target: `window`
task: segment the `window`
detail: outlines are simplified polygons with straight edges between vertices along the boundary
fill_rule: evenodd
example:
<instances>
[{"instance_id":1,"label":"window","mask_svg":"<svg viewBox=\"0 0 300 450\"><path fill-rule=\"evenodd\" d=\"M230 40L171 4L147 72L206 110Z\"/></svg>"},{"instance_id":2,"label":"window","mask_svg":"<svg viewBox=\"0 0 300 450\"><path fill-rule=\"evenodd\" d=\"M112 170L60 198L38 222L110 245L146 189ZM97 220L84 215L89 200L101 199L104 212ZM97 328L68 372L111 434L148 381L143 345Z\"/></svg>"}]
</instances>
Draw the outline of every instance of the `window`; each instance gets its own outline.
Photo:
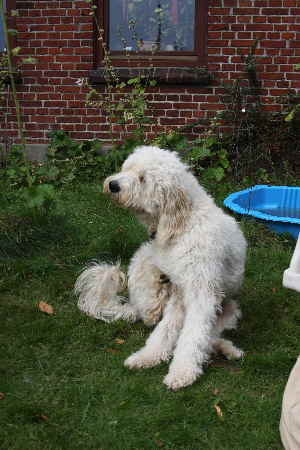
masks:
<instances>
[{"instance_id":1,"label":"window","mask_svg":"<svg viewBox=\"0 0 300 450\"><path fill-rule=\"evenodd\" d=\"M163 82L166 77L174 83L176 77L182 81L199 81L195 68L205 65L206 47L207 11L207 0L98 0L98 21L100 28L104 30L103 38L109 50L113 64L118 68L135 67L156 67L158 76ZM101 69L103 65L104 52L100 40L95 38L95 60L94 81L101 79Z\"/></svg>"},{"instance_id":2,"label":"window","mask_svg":"<svg viewBox=\"0 0 300 450\"><path fill-rule=\"evenodd\" d=\"M11 11L15 6L15 0L3 0L3 10L7 15L7 22L8 28L13 28L15 27L15 23L14 18L10 16L9 11ZM3 24L2 15L0 15L0 52L3 52L6 46L5 41L4 32L4 28Z\"/></svg>"},{"instance_id":3,"label":"window","mask_svg":"<svg viewBox=\"0 0 300 450\"><path fill-rule=\"evenodd\" d=\"M110 9L109 20L109 46L110 50L115 51L160 52L195 51L194 35L195 23L195 0L156 0L140 1L120 0L114 13L112 13L113 0L109 2Z\"/></svg>"},{"instance_id":4,"label":"window","mask_svg":"<svg viewBox=\"0 0 300 450\"><path fill-rule=\"evenodd\" d=\"M1 14L0 16L0 52L4 50L5 46L4 32L3 25L3 19ZM5 0L4 1L4 11L5 9Z\"/></svg>"}]
</instances>

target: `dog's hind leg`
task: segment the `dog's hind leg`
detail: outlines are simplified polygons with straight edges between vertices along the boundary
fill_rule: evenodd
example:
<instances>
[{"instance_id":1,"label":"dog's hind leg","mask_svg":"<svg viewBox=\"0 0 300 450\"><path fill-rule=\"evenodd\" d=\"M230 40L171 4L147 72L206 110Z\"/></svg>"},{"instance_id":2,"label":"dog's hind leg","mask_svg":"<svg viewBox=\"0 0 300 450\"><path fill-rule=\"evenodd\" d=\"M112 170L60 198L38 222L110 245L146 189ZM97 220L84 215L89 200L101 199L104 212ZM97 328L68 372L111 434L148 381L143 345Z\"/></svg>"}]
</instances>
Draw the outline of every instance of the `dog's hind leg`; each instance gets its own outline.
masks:
<instances>
[{"instance_id":1,"label":"dog's hind leg","mask_svg":"<svg viewBox=\"0 0 300 450\"><path fill-rule=\"evenodd\" d=\"M155 325L160 319L166 304L169 299L171 290L171 283L153 263L151 243L147 242L140 247L132 258L128 271L128 281L129 299L130 303L138 312L139 318L143 320L146 325L151 326Z\"/></svg>"},{"instance_id":2,"label":"dog's hind leg","mask_svg":"<svg viewBox=\"0 0 300 450\"><path fill-rule=\"evenodd\" d=\"M216 352L220 352L228 359L238 359L244 356L244 352L233 344L230 340L224 339L220 337L221 333L225 330L228 329L228 330L236 328L237 323L241 316L241 312L236 301L230 300L231 301L225 300L222 305L222 310L218 314L216 323L214 331L215 338L213 342L213 350Z\"/></svg>"},{"instance_id":3,"label":"dog's hind leg","mask_svg":"<svg viewBox=\"0 0 300 450\"><path fill-rule=\"evenodd\" d=\"M218 338L214 340L213 344L213 348L215 352L221 352L228 360L238 359L242 358L244 356L244 352L233 344L232 341L226 339L220 338Z\"/></svg>"},{"instance_id":4,"label":"dog's hind leg","mask_svg":"<svg viewBox=\"0 0 300 450\"><path fill-rule=\"evenodd\" d=\"M225 299L222 304L220 311L218 311L216 326L216 332L221 333L225 330L235 329L237 327L237 323L241 316L242 315L239 307L236 301L230 300Z\"/></svg>"}]
</instances>

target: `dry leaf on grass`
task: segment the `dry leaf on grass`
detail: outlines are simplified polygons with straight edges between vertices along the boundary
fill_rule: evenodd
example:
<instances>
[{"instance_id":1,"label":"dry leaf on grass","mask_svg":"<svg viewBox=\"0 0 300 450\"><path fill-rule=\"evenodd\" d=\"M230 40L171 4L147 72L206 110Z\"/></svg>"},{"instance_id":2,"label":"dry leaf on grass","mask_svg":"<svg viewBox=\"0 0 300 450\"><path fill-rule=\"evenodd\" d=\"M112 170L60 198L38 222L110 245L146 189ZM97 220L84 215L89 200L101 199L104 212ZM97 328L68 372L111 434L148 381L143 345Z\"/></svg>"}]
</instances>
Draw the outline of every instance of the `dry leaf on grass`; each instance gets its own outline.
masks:
<instances>
[{"instance_id":1,"label":"dry leaf on grass","mask_svg":"<svg viewBox=\"0 0 300 450\"><path fill-rule=\"evenodd\" d=\"M42 413L39 417L40 419L44 421L48 421L49 419L49 417L43 414Z\"/></svg>"},{"instance_id":2,"label":"dry leaf on grass","mask_svg":"<svg viewBox=\"0 0 300 450\"><path fill-rule=\"evenodd\" d=\"M219 405L218 404L214 404L214 407L218 416L218 417L223 419L223 414L221 409Z\"/></svg>"},{"instance_id":3,"label":"dry leaf on grass","mask_svg":"<svg viewBox=\"0 0 300 450\"><path fill-rule=\"evenodd\" d=\"M54 313L53 307L45 302L44 301L40 301L38 305L38 309L42 312L43 312L49 315L53 315Z\"/></svg>"},{"instance_id":4,"label":"dry leaf on grass","mask_svg":"<svg viewBox=\"0 0 300 450\"><path fill-rule=\"evenodd\" d=\"M38 423L48 421L49 419L49 417L43 414L35 414L37 415L33 416L33 421Z\"/></svg>"},{"instance_id":5,"label":"dry leaf on grass","mask_svg":"<svg viewBox=\"0 0 300 450\"><path fill-rule=\"evenodd\" d=\"M3 400L5 398L5 394L2 392L0 392L0 400Z\"/></svg>"},{"instance_id":6,"label":"dry leaf on grass","mask_svg":"<svg viewBox=\"0 0 300 450\"><path fill-rule=\"evenodd\" d=\"M105 352L111 353L113 354L120 353L120 351L116 349L111 348L107 348L106 347Z\"/></svg>"},{"instance_id":7,"label":"dry leaf on grass","mask_svg":"<svg viewBox=\"0 0 300 450\"><path fill-rule=\"evenodd\" d=\"M125 343L125 340L124 339L116 338L115 341L116 344L121 345Z\"/></svg>"}]
</instances>

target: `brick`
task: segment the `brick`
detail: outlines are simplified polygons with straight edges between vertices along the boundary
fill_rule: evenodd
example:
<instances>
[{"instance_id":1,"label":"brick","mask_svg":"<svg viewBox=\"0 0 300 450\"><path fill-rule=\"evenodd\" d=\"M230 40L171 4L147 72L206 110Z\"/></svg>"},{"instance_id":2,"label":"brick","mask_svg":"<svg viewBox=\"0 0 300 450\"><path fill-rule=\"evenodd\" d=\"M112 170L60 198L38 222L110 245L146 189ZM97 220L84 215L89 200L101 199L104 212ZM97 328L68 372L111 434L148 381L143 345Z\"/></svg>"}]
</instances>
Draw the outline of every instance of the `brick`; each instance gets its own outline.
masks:
<instances>
[{"instance_id":1,"label":"brick","mask_svg":"<svg viewBox=\"0 0 300 450\"><path fill-rule=\"evenodd\" d=\"M64 11L60 9L54 9L49 8L42 10L42 15L45 16L62 16L64 13Z\"/></svg>"},{"instance_id":2,"label":"brick","mask_svg":"<svg viewBox=\"0 0 300 450\"><path fill-rule=\"evenodd\" d=\"M179 115L180 117L184 117L188 118L189 117L193 117L193 115L195 112L199 112L197 111L191 111L185 110L181 110L180 112L179 110Z\"/></svg>"},{"instance_id":3,"label":"brick","mask_svg":"<svg viewBox=\"0 0 300 450\"><path fill-rule=\"evenodd\" d=\"M237 21L240 23L244 23L246 24L252 22L252 16L237 16Z\"/></svg>"},{"instance_id":4,"label":"brick","mask_svg":"<svg viewBox=\"0 0 300 450\"><path fill-rule=\"evenodd\" d=\"M231 26L231 30L234 31L241 31L245 30L245 27L249 26L245 24L232 24Z\"/></svg>"},{"instance_id":5,"label":"brick","mask_svg":"<svg viewBox=\"0 0 300 450\"><path fill-rule=\"evenodd\" d=\"M207 54L210 55L219 55L221 52L221 48L208 48L207 50Z\"/></svg>"},{"instance_id":6,"label":"brick","mask_svg":"<svg viewBox=\"0 0 300 450\"><path fill-rule=\"evenodd\" d=\"M261 13L261 14L269 16L271 15L273 16L277 15L281 16L288 15L289 13L289 9L287 8L262 8Z\"/></svg>"},{"instance_id":7,"label":"brick","mask_svg":"<svg viewBox=\"0 0 300 450\"><path fill-rule=\"evenodd\" d=\"M82 47L80 48L75 48L75 55L87 55L92 54L92 48L90 47Z\"/></svg>"},{"instance_id":8,"label":"brick","mask_svg":"<svg viewBox=\"0 0 300 450\"><path fill-rule=\"evenodd\" d=\"M251 32L238 32L237 34L237 38L240 39L251 39L252 35L251 36Z\"/></svg>"},{"instance_id":9,"label":"brick","mask_svg":"<svg viewBox=\"0 0 300 450\"><path fill-rule=\"evenodd\" d=\"M286 24L273 24L272 26L274 31L286 31L288 29L288 25Z\"/></svg>"},{"instance_id":10,"label":"brick","mask_svg":"<svg viewBox=\"0 0 300 450\"><path fill-rule=\"evenodd\" d=\"M196 109L198 108L198 104L196 103L192 103L192 102L190 103L174 103L174 108L177 109Z\"/></svg>"},{"instance_id":11,"label":"brick","mask_svg":"<svg viewBox=\"0 0 300 450\"><path fill-rule=\"evenodd\" d=\"M256 23L266 23L266 17L264 16L256 16L254 17L253 18L253 22Z\"/></svg>"},{"instance_id":12,"label":"brick","mask_svg":"<svg viewBox=\"0 0 300 450\"><path fill-rule=\"evenodd\" d=\"M281 110L281 106L279 105L275 105L276 104L272 105L263 105L263 109L264 111L275 112L280 112Z\"/></svg>"},{"instance_id":13,"label":"brick","mask_svg":"<svg viewBox=\"0 0 300 450\"><path fill-rule=\"evenodd\" d=\"M58 55L57 57L56 55L56 61L59 62L71 62L73 63L80 62L80 56L70 55L61 55L63 56Z\"/></svg>"},{"instance_id":14,"label":"brick","mask_svg":"<svg viewBox=\"0 0 300 450\"><path fill-rule=\"evenodd\" d=\"M300 40L298 41L291 41L289 44L290 48L300 48Z\"/></svg>"},{"instance_id":15,"label":"brick","mask_svg":"<svg viewBox=\"0 0 300 450\"><path fill-rule=\"evenodd\" d=\"M254 41L249 39L239 40L236 39L231 41L231 46L240 47L245 47L250 48L254 43Z\"/></svg>"},{"instance_id":16,"label":"brick","mask_svg":"<svg viewBox=\"0 0 300 450\"><path fill-rule=\"evenodd\" d=\"M225 55L235 55L236 51L236 49L232 48L223 48L222 50L222 54Z\"/></svg>"},{"instance_id":17,"label":"brick","mask_svg":"<svg viewBox=\"0 0 300 450\"><path fill-rule=\"evenodd\" d=\"M286 42L281 40L264 40L260 42L261 47L266 48L285 48L286 46Z\"/></svg>"},{"instance_id":18,"label":"brick","mask_svg":"<svg viewBox=\"0 0 300 450\"><path fill-rule=\"evenodd\" d=\"M282 17L280 16L269 16L267 19L268 23L282 23Z\"/></svg>"},{"instance_id":19,"label":"brick","mask_svg":"<svg viewBox=\"0 0 300 450\"><path fill-rule=\"evenodd\" d=\"M226 16L230 15L230 9L228 8L210 8L209 10L209 14L213 16L213 15L220 16Z\"/></svg>"},{"instance_id":20,"label":"brick","mask_svg":"<svg viewBox=\"0 0 300 450\"><path fill-rule=\"evenodd\" d=\"M214 110L212 111L224 110L225 108L226 107L222 104L205 103L201 104L200 105L200 109L205 110Z\"/></svg>"},{"instance_id":21,"label":"brick","mask_svg":"<svg viewBox=\"0 0 300 450\"><path fill-rule=\"evenodd\" d=\"M244 7L246 8L234 8L233 10L233 14L239 16L243 15L247 15L251 16L258 15L260 12L259 8L248 8Z\"/></svg>"},{"instance_id":22,"label":"brick","mask_svg":"<svg viewBox=\"0 0 300 450\"><path fill-rule=\"evenodd\" d=\"M183 118L161 118L160 120L160 124L163 125L184 125L185 123L185 119Z\"/></svg>"},{"instance_id":23,"label":"brick","mask_svg":"<svg viewBox=\"0 0 300 450\"><path fill-rule=\"evenodd\" d=\"M287 33L282 33L282 39L288 39L286 40L295 39L296 35L295 33L291 32L285 32Z\"/></svg>"},{"instance_id":24,"label":"brick","mask_svg":"<svg viewBox=\"0 0 300 450\"><path fill-rule=\"evenodd\" d=\"M76 31L78 28L79 27L75 24L58 24L60 25L55 25L54 28L55 31Z\"/></svg>"},{"instance_id":25,"label":"brick","mask_svg":"<svg viewBox=\"0 0 300 450\"><path fill-rule=\"evenodd\" d=\"M220 31L227 30L229 29L229 25L227 24L219 23L221 24L213 23L208 25L208 30L211 31Z\"/></svg>"},{"instance_id":26,"label":"brick","mask_svg":"<svg viewBox=\"0 0 300 450\"><path fill-rule=\"evenodd\" d=\"M48 17L47 20L48 24L53 24L51 25L60 24L62 22L61 17Z\"/></svg>"},{"instance_id":27,"label":"brick","mask_svg":"<svg viewBox=\"0 0 300 450\"><path fill-rule=\"evenodd\" d=\"M229 41L227 40L217 40L209 39L208 42L208 46L217 47L227 47L229 45Z\"/></svg>"},{"instance_id":28,"label":"brick","mask_svg":"<svg viewBox=\"0 0 300 450\"><path fill-rule=\"evenodd\" d=\"M55 117L49 116L43 116L37 115L39 116L32 116L31 119L32 122L43 123L47 124L50 123L54 123L55 121Z\"/></svg>"},{"instance_id":29,"label":"brick","mask_svg":"<svg viewBox=\"0 0 300 450\"><path fill-rule=\"evenodd\" d=\"M154 109L165 109L163 110L172 109L173 107L173 103L167 102L160 102L154 103L156 102L150 102L149 106Z\"/></svg>"},{"instance_id":30,"label":"brick","mask_svg":"<svg viewBox=\"0 0 300 450\"><path fill-rule=\"evenodd\" d=\"M280 72L275 72L277 73L261 73L260 75L260 79L267 80L280 80L284 78L284 74Z\"/></svg>"}]
</instances>

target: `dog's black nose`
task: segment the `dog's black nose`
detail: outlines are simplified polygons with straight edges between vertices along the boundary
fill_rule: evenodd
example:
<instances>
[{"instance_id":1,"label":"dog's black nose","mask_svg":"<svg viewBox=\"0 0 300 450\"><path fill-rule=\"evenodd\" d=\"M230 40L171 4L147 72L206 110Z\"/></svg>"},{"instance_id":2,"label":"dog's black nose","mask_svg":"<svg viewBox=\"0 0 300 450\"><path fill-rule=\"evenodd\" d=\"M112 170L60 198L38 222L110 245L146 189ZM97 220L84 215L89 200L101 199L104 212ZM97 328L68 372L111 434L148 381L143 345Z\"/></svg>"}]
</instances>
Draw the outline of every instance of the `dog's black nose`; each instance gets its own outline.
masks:
<instances>
[{"instance_id":1,"label":"dog's black nose","mask_svg":"<svg viewBox=\"0 0 300 450\"><path fill-rule=\"evenodd\" d=\"M120 191L120 187L118 181L117 181L114 180L109 182L109 188L110 192L114 193L118 193Z\"/></svg>"}]
</instances>

